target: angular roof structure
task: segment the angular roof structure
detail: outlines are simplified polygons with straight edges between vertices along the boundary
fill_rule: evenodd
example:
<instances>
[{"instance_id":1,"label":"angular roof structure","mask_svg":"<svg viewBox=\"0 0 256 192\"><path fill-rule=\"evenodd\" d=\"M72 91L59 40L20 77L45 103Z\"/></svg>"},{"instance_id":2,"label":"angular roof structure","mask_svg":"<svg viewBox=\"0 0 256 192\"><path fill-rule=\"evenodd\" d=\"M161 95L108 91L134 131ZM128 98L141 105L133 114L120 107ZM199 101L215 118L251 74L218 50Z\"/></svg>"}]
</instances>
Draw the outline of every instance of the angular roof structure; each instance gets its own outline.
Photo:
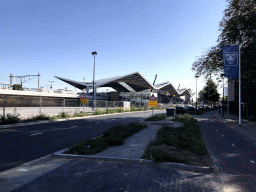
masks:
<instances>
[{"instance_id":1,"label":"angular roof structure","mask_svg":"<svg viewBox=\"0 0 256 192\"><path fill-rule=\"evenodd\" d=\"M167 92L170 92L177 95L179 94L172 84L170 83L172 82L166 82L165 84L161 83L163 84L157 85L155 87L156 89Z\"/></svg>"},{"instance_id":2,"label":"angular roof structure","mask_svg":"<svg viewBox=\"0 0 256 192\"><path fill-rule=\"evenodd\" d=\"M53 76L56 78L69 84L81 90L85 89L87 86L84 82L80 82L71 80L64 78L59 77L57 76Z\"/></svg>"},{"instance_id":3,"label":"angular roof structure","mask_svg":"<svg viewBox=\"0 0 256 192\"><path fill-rule=\"evenodd\" d=\"M95 87L99 88L100 87L110 87L114 89L119 92L138 92L143 91L148 89L159 90L172 93L178 96L181 96L188 95L192 96L192 93L188 90L190 89L180 90L180 91L175 89L173 85L168 81L154 86L143 76L138 72L135 72L130 74L122 76L119 76L108 78L97 80L95 82ZM87 88L92 88L93 86L93 82L79 82L56 76L53 76L60 80L65 82L77 88L82 90Z\"/></svg>"}]
</instances>

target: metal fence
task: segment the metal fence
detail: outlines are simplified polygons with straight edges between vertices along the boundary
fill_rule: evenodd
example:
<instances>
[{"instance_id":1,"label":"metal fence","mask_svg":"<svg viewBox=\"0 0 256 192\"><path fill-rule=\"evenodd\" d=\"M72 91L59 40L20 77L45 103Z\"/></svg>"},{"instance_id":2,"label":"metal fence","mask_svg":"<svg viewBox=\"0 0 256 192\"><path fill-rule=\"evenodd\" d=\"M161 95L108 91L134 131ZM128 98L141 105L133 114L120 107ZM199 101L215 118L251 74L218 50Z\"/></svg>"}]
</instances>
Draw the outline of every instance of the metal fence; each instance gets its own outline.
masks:
<instances>
[{"instance_id":1,"label":"metal fence","mask_svg":"<svg viewBox=\"0 0 256 192\"><path fill-rule=\"evenodd\" d=\"M20 118L27 118L43 114L52 116L53 115L58 115L61 113L67 113L72 116L74 113L82 113L80 112L93 113L93 100L88 100L86 104L81 104L78 98L71 99L73 98L50 98L34 96L20 96L0 95L0 115L4 116L9 113L10 114L20 114ZM118 101L113 101L97 100L95 109L102 110L106 110L106 108L112 109L119 108L123 108L130 107L130 102Z\"/></svg>"}]
</instances>

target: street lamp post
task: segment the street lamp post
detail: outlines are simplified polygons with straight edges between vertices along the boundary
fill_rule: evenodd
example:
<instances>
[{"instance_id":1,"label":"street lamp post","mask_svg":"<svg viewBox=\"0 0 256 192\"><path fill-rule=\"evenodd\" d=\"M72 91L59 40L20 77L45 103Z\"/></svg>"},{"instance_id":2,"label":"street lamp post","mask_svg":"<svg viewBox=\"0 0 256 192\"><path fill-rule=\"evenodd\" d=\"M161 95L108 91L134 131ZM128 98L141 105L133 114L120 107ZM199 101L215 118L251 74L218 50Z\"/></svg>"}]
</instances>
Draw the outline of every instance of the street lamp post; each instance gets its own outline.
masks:
<instances>
[{"instance_id":1,"label":"street lamp post","mask_svg":"<svg viewBox=\"0 0 256 192\"><path fill-rule=\"evenodd\" d=\"M97 54L96 50L95 52L92 52L92 54L94 57L94 63L93 78L93 112L94 110L95 106L95 102L96 96L94 83L95 84L94 82L95 80L95 58Z\"/></svg>"},{"instance_id":2,"label":"street lamp post","mask_svg":"<svg viewBox=\"0 0 256 192\"><path fill-rule=\"evenodd\" d=\"M196 112L197 110L197 78L200 76L196 75L195 78L196 76Z\"/></svg>"}]
</instances>

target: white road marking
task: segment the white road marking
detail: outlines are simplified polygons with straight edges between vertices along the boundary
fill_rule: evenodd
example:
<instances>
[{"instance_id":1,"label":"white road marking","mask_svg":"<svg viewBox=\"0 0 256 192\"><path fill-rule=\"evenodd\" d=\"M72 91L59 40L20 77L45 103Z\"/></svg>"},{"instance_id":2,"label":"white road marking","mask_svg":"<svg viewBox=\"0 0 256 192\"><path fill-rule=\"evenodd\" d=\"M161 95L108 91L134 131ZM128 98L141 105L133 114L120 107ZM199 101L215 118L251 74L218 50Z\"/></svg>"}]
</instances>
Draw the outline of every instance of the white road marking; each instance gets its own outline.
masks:
<instances>
[{"instance_id":1,"label":"white road marking","mask_svg":"<svg viewBox=\"0 0 256 192\"><path fill-rule=\"evenodd\" d=\"M29 135L31 136L35 136L36 135L43 134L43 132L39 133Z\"/></svg>"},{"instance_id":2,"label":"white road marking","mask_svg":"<svg viewBox=\"0 0 256 192\"><path fill-rule=\"evenodd\" d=\"M252 160L250 160L251 163L256 163Z\"/></svg>"},{"instance_id":3,"label":"white road marking","mask_svg":"<svg viewBox=\"0 0 256 192\"><path fill-rule=\"evenodd\" d=\"M74 174L76 177L80 177L84 174L82 172L78 172Z\"/></svg>"},{"instance_id":4,"label":"white road marking","mask_svg":"<svg viewBox=\"0 0 256 192\"><path fill-rule=\"evenodd\" d=\"M70 128L74 128L79 126L73 126Z\"/></svg>"},{"instance_id":5,"label":"white road marking","mask_svg":"<svg viewBox=\"0 0 256 192\"><path fill-rule=\"evenodd\" d=\"M25 172L29 170L22 168L20 169L18 169L18 171Z\"/></svg>"},{"instance_id":6,"label":"white road marking","mask_svg":"<svg viewBox=\"0 0 256 192\"><path fill-rule=\"evenodd\" d=\"M230 145L234 146L236 145L232 144Z\"/></svg>"},{"instance_id":7,"label":"white road marking","mask_svg":"<svg viewBox=\"0 0 256 192\"><path fill-rule=\"evenodd\" d=\"M117 120L115 119L110 119L113 120Z\"/></svg>"},{"instance_id":8,"label":"white road marking","mask_svg":"<svg viewBox=\"0 0 256 192\"><path fill-rule=\"evenodd\" d=\"M99 122L94 122L96 123L100 123L102 121L97 121Z\"/></svg>"}]
</instances>

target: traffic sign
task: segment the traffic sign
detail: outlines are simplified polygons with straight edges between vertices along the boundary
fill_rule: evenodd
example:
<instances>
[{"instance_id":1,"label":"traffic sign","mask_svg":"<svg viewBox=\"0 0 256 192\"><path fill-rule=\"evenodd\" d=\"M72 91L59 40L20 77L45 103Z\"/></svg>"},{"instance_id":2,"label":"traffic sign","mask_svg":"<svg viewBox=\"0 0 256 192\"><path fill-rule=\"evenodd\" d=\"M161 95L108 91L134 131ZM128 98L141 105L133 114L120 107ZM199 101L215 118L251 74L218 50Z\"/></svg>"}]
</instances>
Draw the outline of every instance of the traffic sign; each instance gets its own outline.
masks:
<instances>
[{"instance_id":1,"label":"traffic sign","mask_svg":"<svg viewBox=\"0 0 256 192\"><path fill-rule=\"evenodd\" d=\"M157 107L157 99L152 93L152 95L149 99L148 106L151 107Z\"/></svg>"},{"instance_id":2,"label":"traffic sign","mask_svg":"<svg viewBox=\"0 0 256 192\"><path fill-rule=\"evenodd\" d=\"M86 94L84 92L80 95L80 99L87 99Z\"/></svg>"},{"instance_id":3,"label":"traffic sign","mask_svg":"<svg viewBox=\"0 0 256 192\"><path fill-rule=\"evenodd\" d=\"M84 92L80 95L80 101L82 104L87 103L87 98Z\"/></svg>"}]
</instances>

